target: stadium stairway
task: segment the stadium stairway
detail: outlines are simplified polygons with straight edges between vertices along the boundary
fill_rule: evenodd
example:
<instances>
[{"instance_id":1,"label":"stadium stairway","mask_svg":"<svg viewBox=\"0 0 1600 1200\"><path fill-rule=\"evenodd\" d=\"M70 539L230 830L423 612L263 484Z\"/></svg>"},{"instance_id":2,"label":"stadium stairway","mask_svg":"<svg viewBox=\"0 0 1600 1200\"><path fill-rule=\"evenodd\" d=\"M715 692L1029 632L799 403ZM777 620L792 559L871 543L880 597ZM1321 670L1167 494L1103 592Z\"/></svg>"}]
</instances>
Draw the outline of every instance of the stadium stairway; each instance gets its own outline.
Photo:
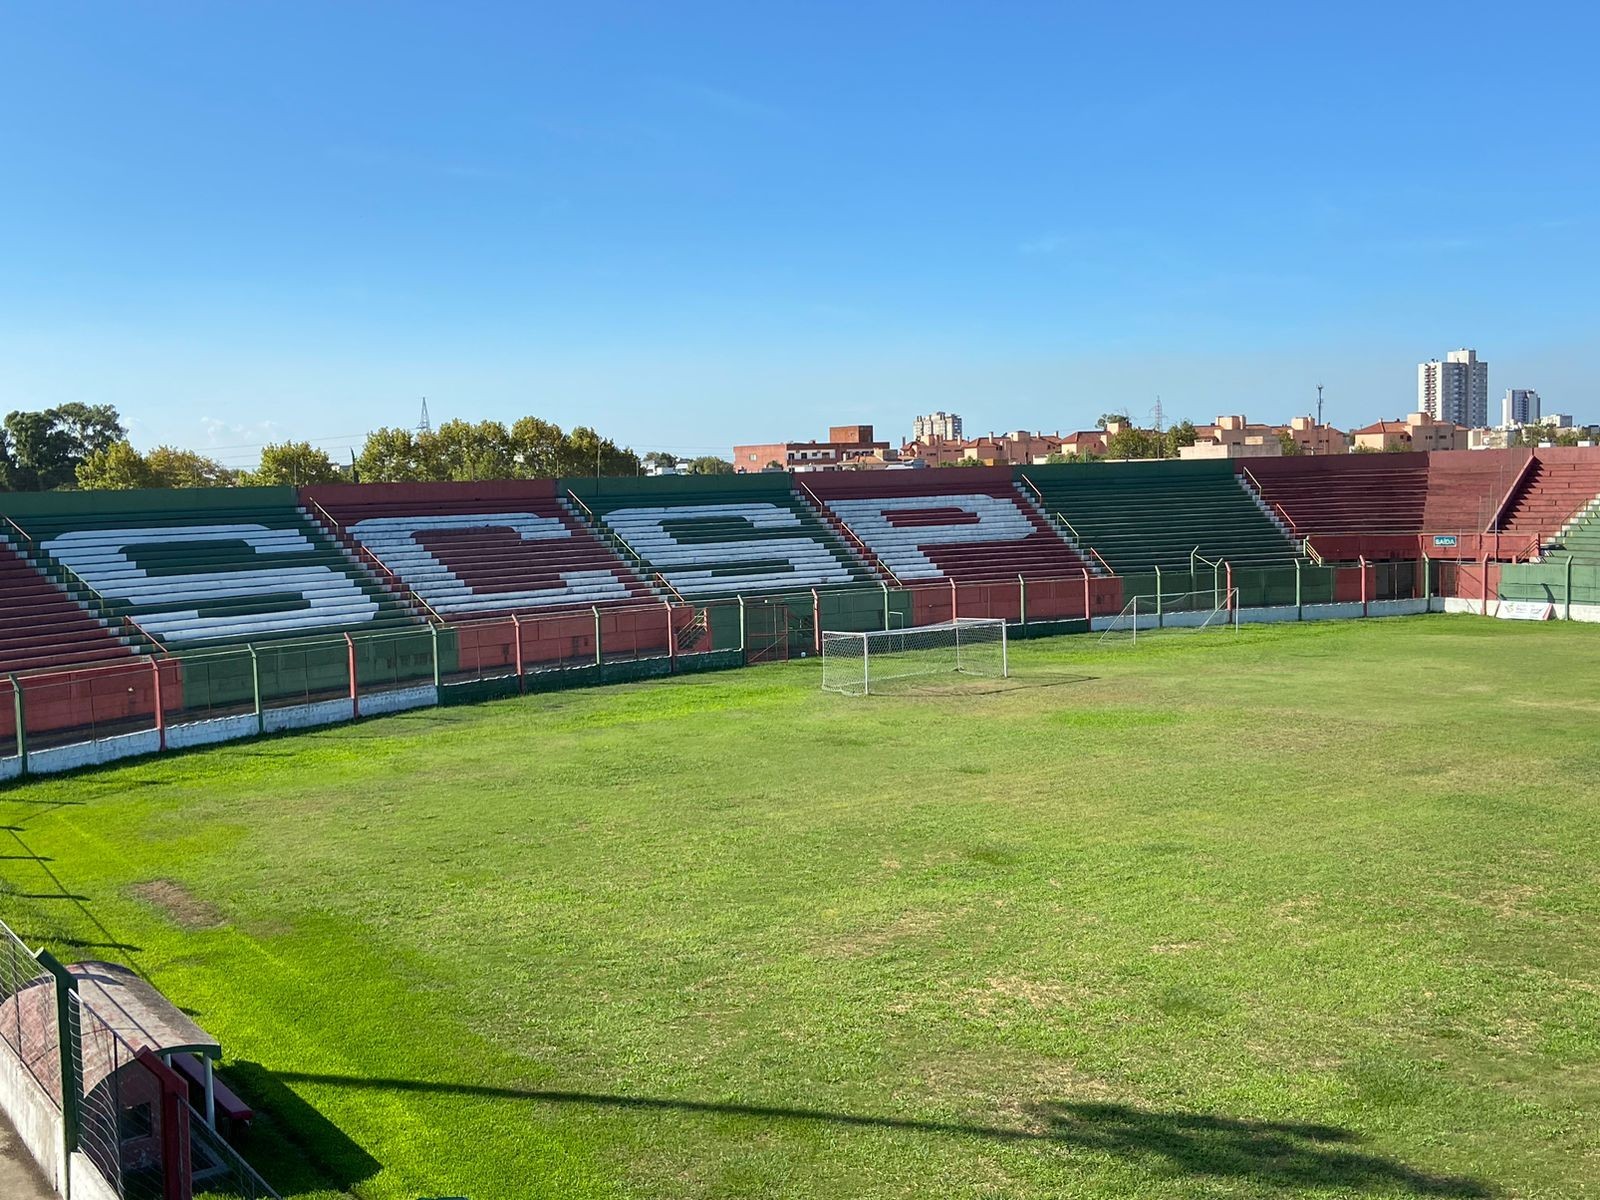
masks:
<instances>
[{"instance_id":1,"label":"stadium stairway","mask_svg":"<svg viewBox=\"0 0 1600 1200\"><path fill-rule=\"evenodd\" d=\"M118 631L110 619L94 611L87 601L74 594L68 583L45 574L11 535L0 534L0 675L72 665L94 665L133 661L147 646L137 635Z\"/></svg>"},{"instance_id":2,"label":"stadium stairway","mask_svg":"<svg viewBox=\"0 0 1600 1200\"><path fill-rule=\"evenodd\" d=\"M677 595L696 601L740 594L785 593L879 584L877 573L794 490L786 473L746 475L567 480L573 507L596 529L643 562L646 571L659 574Z\"/></svg>"},{"instance_id":3,"label":"stadium stairway","mask_svg":"<svg viewBox=\"0 0 1600 1200\"><path fill-rule=\"evenodd\" d=\"M1237 480L1231 463L1224 460L1177 461L1148 463L1090 463L1019 468L1018 476L1036 491L1044 508L1060 517L1119 574L1151 570L1189 571L1192 551L1212 560L1223 559L1235 566L1288 565L1300 556L1287 531L1276 524Z\"/></svg>"},{"instance_id":4,"label":"stadium stairway","mask_svg":"<svg viewBox=\"0 0 1600 1200\"><path fill-rule=\"evenodd\" d=\"M503 616L514 613L553 613L616 605L660 602L666 594L642 578L563 501L553 480L462 483L332 485L302 489L302 498L321 525L408 598L414 597L433 620L452 621Z\"/></svg>"},{"instance_id":5,"label":"stadium stairway","mask_svg":"<svg viewBox=\"0 0 1600 1200\"><path fill-rule=\"evenodd\" d=\"M1503 501L1528 466L1530 452L1525 450L1478 450L1474 451L1441 451L1428 454L1429 487L1423 522L1423 532L1461 533L1493 531L1495 518Z\"/></svg>"},{"instance_id":6,"label":"stadium stairway","mask_svg":"<svg viewBox=\"0 0 1600 1200\"><path fill-rule=\"evenodd\" d=\"M880 473L833 472L816 474L796 481L801 491L813 494L824 512L850 532L899 581L906 583L948 579L960 582L1016 581L1019 576L1036 579L1078 577L1091 568L1025 495L1007 468L979 467Z\"/></svg>"},{"instance_id":7,"label":"stadium stairway","mask_svg":"<svg viewBox=\"0 0 1600 1200\"><path fill-rule=\"evenodd\" d=\"M1554 540L1577 515L1590 507L1600 496L1600 455L1562 459L1536 452L1528 470L1502 507L1495 526L1498 531L1519 537L1537 538L1542 546Z\"/></svg>"},{"instance_id":8,"label":"stadium stairway","mask_svg":"<svg viewBox=\"0 0 1600 1200\"><path fill-rule=\"evenodd\" d=\"M1387 454L1383 455L1341 455L1257 459L1239 463L1239 474L1277 512L1292 535L1411 534L1421 532L1428 493L1428 456L1424 454Z\"/></svg>"},{"instance_id":9,"label":"stadium stairway","mask_svg":"<svg viewBox=\"0 0 1600 1200\"><path fill-rule=\"evenodd\" d=\"M1600 498L1597 498L1567 521L1551 539L1551 547L1566 551L1577 561L1588 563L1600 563Z\"/></svg>"},{"instance_id":10,"label":"stadium stairway","mask_svg":"<svg viewBox=\"0 0 1600 1200\"><path fill-rule=\"evenodd\" d=\"M45 567L62 566L93 591L101 611L114 620L126 617L167 650L278 639L416 628L416 620L303 514L292 487L60 493L42 497L7 496L7 512L45 557Z\"/></svg>"}]
</instances>

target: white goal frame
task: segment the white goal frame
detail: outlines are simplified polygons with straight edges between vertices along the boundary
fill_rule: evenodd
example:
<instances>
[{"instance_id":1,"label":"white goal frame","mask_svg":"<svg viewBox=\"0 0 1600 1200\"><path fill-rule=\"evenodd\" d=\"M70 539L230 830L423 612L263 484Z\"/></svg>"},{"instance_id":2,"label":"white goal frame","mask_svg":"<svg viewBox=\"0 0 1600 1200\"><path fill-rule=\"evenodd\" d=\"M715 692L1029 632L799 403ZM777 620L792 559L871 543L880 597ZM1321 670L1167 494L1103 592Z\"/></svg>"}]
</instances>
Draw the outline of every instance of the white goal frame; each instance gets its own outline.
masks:
<instances>
[{"instance_id":1,"label":"white goal frame","mask_svg":"<svg viewBox=\"0 0 1600 1200\"><path fill-rule=\"evenodd\" d=\"M1099 642L1127 640L1135 644L1141 632L1147 636L1159 632L1199 632L1205 630L1230 629L1237 634L1240 621L1239 588L1229 589L1206 589L1157 597L1134 595L1124 608L1103 630Z\"/></svg>"},{"instance_id":2,"label":"white goal frame","mask_svg":"<svg viewBox=\"0 0 1600 1200\"><path fill-rule=\"evenodd\" d=\"M849 695L871 695L888 681L944 673L1004 678L1009 677L1006 621L998 618L958 618L948 622L864 632L822 631L822 690Z\"/></svg>"}]
</instances>

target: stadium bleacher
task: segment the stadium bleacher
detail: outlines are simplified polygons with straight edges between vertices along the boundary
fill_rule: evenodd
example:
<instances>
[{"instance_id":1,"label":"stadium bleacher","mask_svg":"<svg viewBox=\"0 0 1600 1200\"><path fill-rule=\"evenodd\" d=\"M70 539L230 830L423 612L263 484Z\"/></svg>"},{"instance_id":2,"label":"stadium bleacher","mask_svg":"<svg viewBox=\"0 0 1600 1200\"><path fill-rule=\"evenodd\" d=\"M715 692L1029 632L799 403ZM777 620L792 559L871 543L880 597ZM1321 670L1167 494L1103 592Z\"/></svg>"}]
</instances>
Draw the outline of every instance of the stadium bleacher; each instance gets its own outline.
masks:
<instances>
[{"instance_id":1,"label":"stadium bleacher","mask_svg":"<svg viewBox=\"0 0 1600 1200\"><path fill-rule=\"evenodd\" d=\"M1413 534L1422 531L1429 486L1428 454L1400 454L1267 458L1240 462L1240 474L1256 488L1269 505L1277 505L1293 534Z\"/></svg>"},{"instance_id":2,"label":"stadium bleacher","mask_svg":"<svg viewBox=\"0 0 1600 1200\"><path fill-rule=\"evenodd\" d=\"M11 540L0 536L0 674L75 665L130 661L136 654L132 638L116 633L107 619L96 614L68 593L65 585L44 575Z\"/></svg>"},{"instance_id":3,"label":"stadium bleacher","mask_svg":"<svg viewBox=\"0 0 1600 1200\"><path fill-rule=\"evenodd\" d=\"M480 483L337 485L305 488L302 494L314 516L334 522L332 531L362 546L441 618L451 620L657 601L662 596L578 518L560 498L553 479Z\"/></svg>"},{"instance_id":4,"label":"stadium bleacher","mask_svg":"<svg viewBox=\"0 0 1600 1200\"><path fill-rule=\"evenodd\" d=\"M1548 451L1538 451L1527 472L1500 512L1499 529L1504 533L1535 538L1543 545L1553 539L1573 517L1600 498L1600 462L1592 456L1559 456Z\"/></svg>"},{"instance_id":5,"label":"stadium bleacher","mask_svg":"<svg viewBox=\"0 0 1600 1200\"><path fill-rule=\"evenodd\" d=\"M1286 531L1274 522L1240 483L1230 462L1223 459L1156 463L1091 463L1023 468L1018 471L1025 484L1037 489L1042 506L1066 520L1083 545L1098 552L1118 573L1150 570L1190 570L1192 551L1211 560L1223 559L1235 566L1261 566L1291 563L1299 552Z\"/></svg>"},{"instance_id":6,"label":"stadium bleacher","mask_svg":"<svg viewBox=\"0 0 1600 1200\"><path fill-rule=\"evenodd\" d=\"M86 492L7 498L8 514L51 562L60 564L91 589L107 617L130 617L145 634L169 648L413 627L415 619L302 512L293 488L239 488L177 491Z\"/></svg>"},{"instance_id":7,"label":"stadium bleacher","mask_svg":"<svg viewBox=\"0 0 1600 1200\"><path fill-rule=\"evenodd\" d=\"M1009 469L982 467L884 473L823 473L797 478L797 487L810 492L863 543L897 580L905 582L947 579L968 582L1077 577L1089 567L1016 484Z\"/></svg>"},{"instance_id":8,"label":"stadium bleacher","mask_svg":"<svg viewBox=\"0 0 1600 1200\"><path fill-rule=\"evenodd\" d=\"M582 512L637 553L684 598L701 599L738 594L777 593L878 584L874 573L793 489L789 474L774 474L571 480L568 485Z\"/></svg>"}]
</instances>

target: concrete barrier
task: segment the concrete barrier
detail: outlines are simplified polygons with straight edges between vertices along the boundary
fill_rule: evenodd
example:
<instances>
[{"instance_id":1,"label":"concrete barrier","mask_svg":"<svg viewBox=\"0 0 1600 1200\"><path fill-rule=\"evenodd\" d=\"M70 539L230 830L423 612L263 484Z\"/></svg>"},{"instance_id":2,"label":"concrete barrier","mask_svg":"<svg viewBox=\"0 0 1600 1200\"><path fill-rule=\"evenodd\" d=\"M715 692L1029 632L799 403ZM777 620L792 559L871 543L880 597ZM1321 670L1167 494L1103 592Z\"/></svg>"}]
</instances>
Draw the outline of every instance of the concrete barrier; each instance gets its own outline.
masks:
<instances>
[{"instance_id":1,"label":"concrete barrier","mask_svg":"<svg viewBox=\"0 0 1600 1200\"><path fill-rule=\"evenodd\" d=\"M28 757L28 774L57 773L94 765L99 765L119 759L158 752L160 745L160 734L153 729L120 735L29 752Z\"/></svg>"},{"instance_id":2,"label":"concrete barrier","mask_svg":"<svg viewBox=\"0 0 1600 1200\"><path fill-rule=\"evenodd\" d=\"M0 1042L0 1108L17 1132L19 1138L58 1194L66 1195L64 1124L61 1112L8 1045Z\"/></svg>"}]
</instances>

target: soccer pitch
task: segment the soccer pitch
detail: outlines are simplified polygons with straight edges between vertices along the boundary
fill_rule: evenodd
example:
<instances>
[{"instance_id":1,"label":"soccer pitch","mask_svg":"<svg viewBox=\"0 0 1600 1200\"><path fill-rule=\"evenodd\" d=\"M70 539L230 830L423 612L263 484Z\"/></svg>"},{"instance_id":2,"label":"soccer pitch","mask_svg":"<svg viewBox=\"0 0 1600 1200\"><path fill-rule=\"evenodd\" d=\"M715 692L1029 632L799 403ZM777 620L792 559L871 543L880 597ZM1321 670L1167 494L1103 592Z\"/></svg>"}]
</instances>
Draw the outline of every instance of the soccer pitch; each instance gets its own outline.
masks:
<instances>
[{"instance_id":1,"label":"soccer pitch","mask_svg":"<svg viewBox=\"0 0 1600 1200\"><path fill-rule=\"evenodd\" d=\"M408 714L0 790L0 913L32 946L134 964L223 1042L223 1071L262 1111L250 1157L285 1196L702 1197L1584 1196L1600 1185L1600 630L1435 617L1205 633L1100 647L1089 636L1012 644L1009 684L866 700L821 694L816 661Z\"/></svg>"}]
</instances>

